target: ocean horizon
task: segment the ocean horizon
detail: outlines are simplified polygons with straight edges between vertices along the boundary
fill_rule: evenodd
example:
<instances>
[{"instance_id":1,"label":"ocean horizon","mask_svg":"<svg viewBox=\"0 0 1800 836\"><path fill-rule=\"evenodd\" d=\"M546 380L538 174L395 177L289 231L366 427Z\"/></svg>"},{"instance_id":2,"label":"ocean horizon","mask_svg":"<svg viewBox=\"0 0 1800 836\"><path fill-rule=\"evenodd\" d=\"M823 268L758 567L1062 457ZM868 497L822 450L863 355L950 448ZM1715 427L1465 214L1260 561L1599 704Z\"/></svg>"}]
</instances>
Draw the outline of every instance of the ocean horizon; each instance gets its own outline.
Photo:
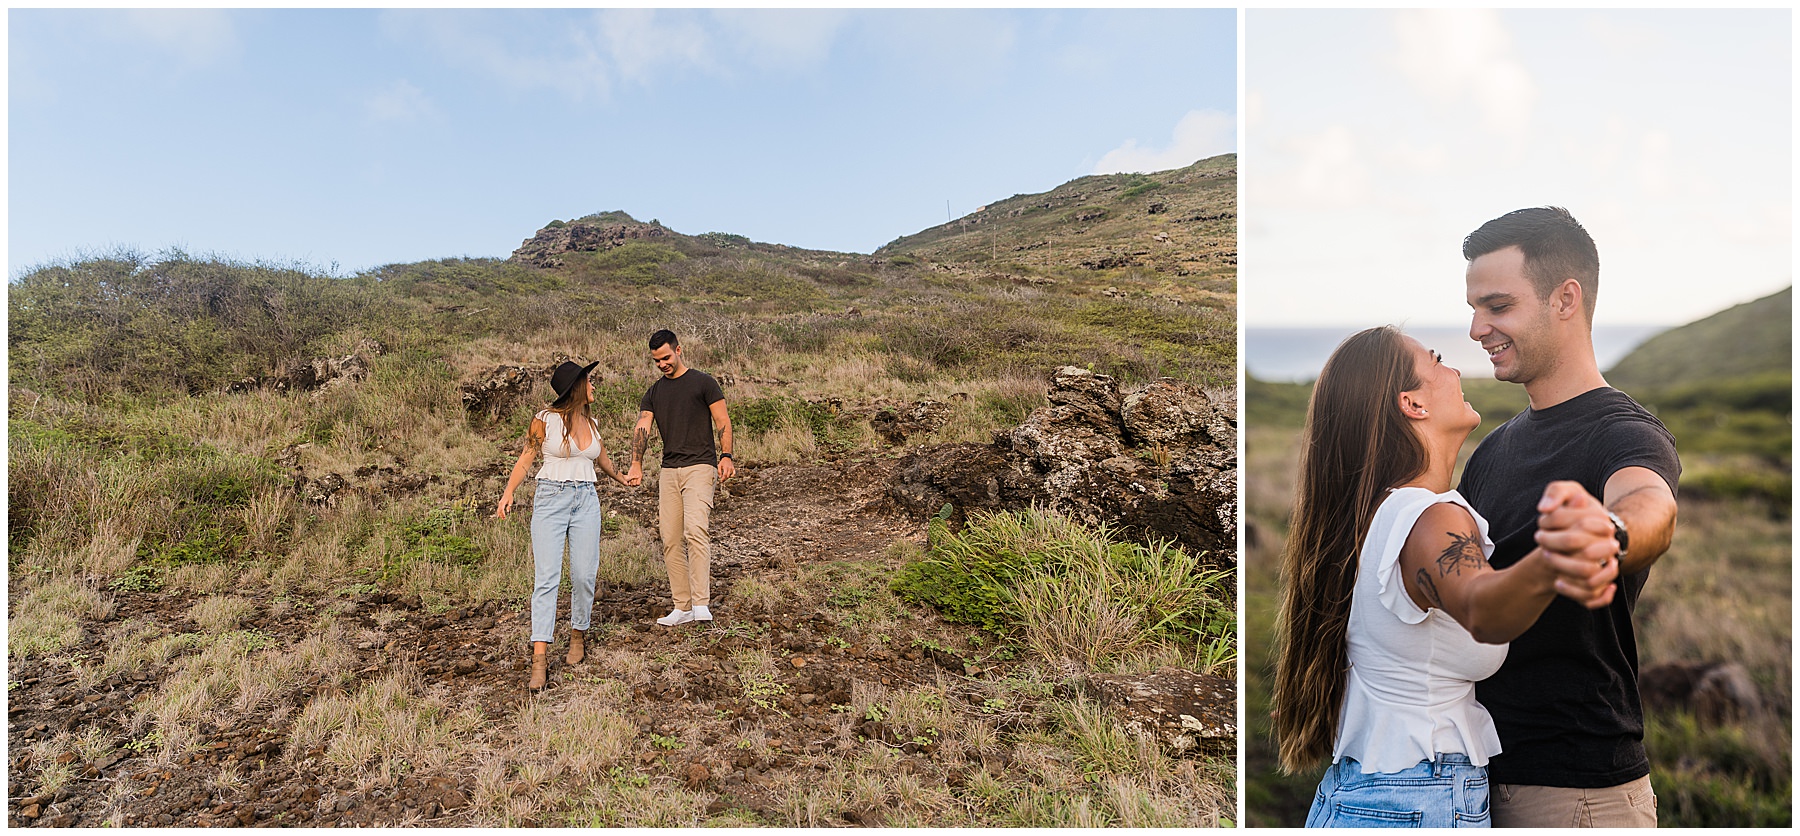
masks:
<instances>
[{"instance_id":1,"label":"ocean horizon","mask_svg":"<svg viewBox=\"0 0 1800 836\"><path fill-rule=\"evenodd\" d=\"M1316 378L1325 361L1343 339L1369 326L1281 327L1246 327L1244 358L1246 376L1269 382L1306 382ZM1442 354L1446 363L1470 378L1492 378L1492 366L1479 344L1469 338L1467 327L1439 326L1402 327L1408 335ZM1666 325L1613 325L1594 327L1594 341L1597 362L1603 371L1609 369L1649 338L1674 326Z\"/></svg>"}]
</instances>

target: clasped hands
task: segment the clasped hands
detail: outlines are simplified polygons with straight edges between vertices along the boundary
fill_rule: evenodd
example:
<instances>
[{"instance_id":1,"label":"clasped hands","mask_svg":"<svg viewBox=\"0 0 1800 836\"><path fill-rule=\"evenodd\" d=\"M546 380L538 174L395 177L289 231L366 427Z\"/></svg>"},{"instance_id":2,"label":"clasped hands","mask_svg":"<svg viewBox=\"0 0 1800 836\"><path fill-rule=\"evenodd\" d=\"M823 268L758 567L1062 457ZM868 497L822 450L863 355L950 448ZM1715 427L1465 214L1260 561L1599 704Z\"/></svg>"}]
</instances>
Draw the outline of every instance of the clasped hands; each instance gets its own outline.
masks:
<instances>
[{"instance_id":1,"label":"clasped hands","mask_svg":"<svg viewBox=\"0 0 1800 836\"><path fill-rule=\"evenodd\" d=\"M1614 535L1614 526L1603 503L1574 481L1558 481L1548 484L1538 504L1538 529L1535 538L1555 576L1553 585L1556 592L1590 609L1598 609L1611 603L1617 588L1615 582L1621 569L1617 554L1619 547Z\"/></svg>"}]
</instances>

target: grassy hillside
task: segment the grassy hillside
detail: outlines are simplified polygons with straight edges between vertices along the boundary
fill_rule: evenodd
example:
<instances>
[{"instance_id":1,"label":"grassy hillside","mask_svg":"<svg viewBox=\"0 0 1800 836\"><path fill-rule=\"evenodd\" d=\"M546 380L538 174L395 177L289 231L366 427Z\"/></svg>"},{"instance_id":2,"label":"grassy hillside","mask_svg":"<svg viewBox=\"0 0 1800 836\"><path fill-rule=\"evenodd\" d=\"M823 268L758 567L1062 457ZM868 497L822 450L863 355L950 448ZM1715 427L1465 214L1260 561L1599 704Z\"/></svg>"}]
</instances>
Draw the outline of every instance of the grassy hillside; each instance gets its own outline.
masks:
<instances>
[{"instance_id":1,"label":"grassy hillside","mask_svg":"<svg viewBox=\"0 0 1800 836\"><path fill-rule=\"evenodd\" d=\"M1792 287L1766 297L1744 303L1687 325L1661 333L1640 346L1606 373L1609 381L1622 388L1699 384L1724 378L1735 378L1790 373L1792 334Z\"/></svg>"},{"instance_id":2,"label":"grassy hillside","mask_svg":"<svg viewBox=\"0 0 1800 836\"><path fill-rule=\"evenodd\" d=\"M136 251L41 266L9 287L9 743L10 825L788 825L1211 825L1232 813L1233 764L1172 757L1124 732L1113 715L1074 695L1062 669L1013 632L968 628L896 597L888 580L933 548L924 523L884 511L878 501L893 461L910 445L988 440L1042 404L1049 372L1070 363L1136 382L1171 375L1218 391L1235 382L1235 302L1199 304L1171 273L1168 293L1151 269L1060 261L995 269L965 253L837 253L798 249L718 232L687 235L613 211L549 223L544 229L623 230L614 247L561 254L554 268L501 259L440 259L333 277L304 267ZM565 357L594 362L600 432L616 462L653 370L644 339L660 326L679 332L689 364L721 378L734 420L740 476L724 487L714 516L715 624L671 633L649 625L669 604L656 533L654 489L599 488L609 510L589 662L565 667L559 637L545 696L526 696L524 603L532 583L526 515L490 516L532 411L551 399L547 382L497 417L466 411L460 387L510 365L541 371ZM1232 666L1229 637L1208 635L1206 646L1153 634L1098 663L1112 671ZM871 430L867 415L922 400L944 403L948 420L897 445ZM318 358L367 363L362 376L311 391L290 385ZM1206 612L1232 611L1228 587L1183 588Z\"/></svg>"},{"instance_id":3,"label":"grassy hillside","mask_svg":"<svg viewBox=\"0 0 1800 836\"><path fill-rule=\"evenodd\" d=\"M1236 374L1236 155L1204 159L1186 168L1146 174L1095 175L1076 179L1045 193L1016 195L989 203L966 216L886 244L874 254L892 264L926 264L942 276L958 283L1012 285L1023 303L1073 296L1102 302L1067 321L1081 328L1134 334L1143 351Z\"/></svg>"},{"instance_id":4,"label":"grassy hillside","mask_svg":"<svg viewBox=\"0 0 1800 836\"><path fill-rule=\"evenodd\" d=\"M1715 317L1665 334L1699 353L1681 358L1681 373L1643 383L1609 371L1607 378L1652 410L1675 434L1683 466L1676 542L1657 566L1637 612L1640 663L1646 667L1663 663L1735 661L1747 667L1768 712L1721 726L1708 726L1684 710L1650 712L1647 736L1663 826L1787 825L1790 821L1791 655L1791 401L1786 334L1754 339L1752 356L1737 356L1735 348L1720 348ZM1274 621L1279 599L1279 559L1285 543L1299 453L1297 444L1311 385L1251 381L1246 382L1245 553L1242 558L1246 621L1243 627L1247 724L1245 771L1247 822L1258 827L1301 824L1319 775L1280 776L1269 720ZM1464 391L1484 420L1463 449L1464 458L1486 433L1527 406L1521 387L1492 380L1468 380ZM1786 321L1787 292L1733 310L1748 319ZM1618 365L1623 369L1643 362L1636 353Z\"/></svg>"}]
</instances>

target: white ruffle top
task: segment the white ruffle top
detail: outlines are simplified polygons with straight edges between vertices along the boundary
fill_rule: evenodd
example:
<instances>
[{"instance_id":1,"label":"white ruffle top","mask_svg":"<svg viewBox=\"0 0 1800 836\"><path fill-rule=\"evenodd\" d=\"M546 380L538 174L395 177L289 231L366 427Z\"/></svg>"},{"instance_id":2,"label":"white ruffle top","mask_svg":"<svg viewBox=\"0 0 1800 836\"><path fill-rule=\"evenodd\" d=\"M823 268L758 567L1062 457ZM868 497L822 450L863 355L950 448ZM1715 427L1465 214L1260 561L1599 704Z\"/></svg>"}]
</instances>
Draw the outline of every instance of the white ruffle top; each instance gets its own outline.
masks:
<instances>
[{"instance_id":1,"label":"white ruffle top","mask_svg":"<svg viewBox=\"0 0 1800 836\"><path fill-rule=\"evenodd\" d=\"M577 449L573 438L567 438L567 450L564 444L566 433L561 415L547 410L535 416L545 422L545 439L542 449L544 461L535 478L542 480L597 482L595 463L602 449L597 430L592 432L587 448Z\"/></svg>"},{"instance_id":2,"label":"white ruffle top","mask_svg":"<svg viewBox=\"0 0 1800 836\"><path fill-rule=\"evenodd\" d=\"M1478 525L1484 556L1491 557L1494 548L1486 522L1455 490L1439 494L1423 488L1406 487L1393 490L1378 508L1361 552L1348 625L1349 668L1333 762L1354 757L1363 773L1397 772L1445 753L1465 753L1473 764L1482 766L1502 750L1491 715L1476 701L1474 683L1495 673L1506 657L1507 645L1480 644L1445 611L1435 608L1423 612L1407 594L1398 557L1419 516L1433 504L1449 502L1467 509Z\"/></svg>"}]
</instances>

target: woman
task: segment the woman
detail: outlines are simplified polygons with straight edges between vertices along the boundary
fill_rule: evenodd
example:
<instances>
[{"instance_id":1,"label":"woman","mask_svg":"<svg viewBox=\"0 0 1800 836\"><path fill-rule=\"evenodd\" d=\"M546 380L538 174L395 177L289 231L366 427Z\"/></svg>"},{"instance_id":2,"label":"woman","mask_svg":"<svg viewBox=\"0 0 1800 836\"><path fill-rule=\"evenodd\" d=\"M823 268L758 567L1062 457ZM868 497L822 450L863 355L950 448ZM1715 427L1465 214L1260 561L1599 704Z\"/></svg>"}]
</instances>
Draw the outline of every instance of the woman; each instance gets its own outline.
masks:
<instances>
[{"instance_id":1,"label":"woman","mask_svg":"<svg viewBox=\"0 0 1800 836\"><path fill-rule=\"evenodd\" d=\"M598 362L583 367L565 360L554 372L550 381L557 397L548 409L536 413L528 428L525 446L514 467L495 514L503 520L513 504L513 493L540 451L545 459L537 474L531 529L536 579L532 599L532 662L529 689L541 691L547 682L547 649L553 639L565 544L568 550L572 587L570 644L566 660L571 666L585 658L584 637L589 626L595 590L602 516L597 493L595 463L613 480L626 484L606 453L590 408L594 393L589 375Z\"/></svg>"},{"instance_id":2,"label":"woman","mask_svg":"<svg viewBox=\"0 0 1800 836\"><path fill-rule=\"evenodd\" d=\"M1283 770L1299 772L1331 756L1306 826L1487 826L1486 762L1501 749L1490 715L1475 701L1474 683L1499 669L1509 641L1530 626L1558 593L1595 608L1611 601L1617 560L1594 560L1601 547L1570 556L1537 549L1504 571L1489 567L1486 524L1451 487L1458 450L1481 418L1463 398L1459 372L1392 326L1361 331L1339 345L1316 381L1309 407L1290 537L1283 563L1284 585L1274 703ZM1538 507L1553 514L1562 494L1554 484Z\"/></svg>"}]
</instances>

